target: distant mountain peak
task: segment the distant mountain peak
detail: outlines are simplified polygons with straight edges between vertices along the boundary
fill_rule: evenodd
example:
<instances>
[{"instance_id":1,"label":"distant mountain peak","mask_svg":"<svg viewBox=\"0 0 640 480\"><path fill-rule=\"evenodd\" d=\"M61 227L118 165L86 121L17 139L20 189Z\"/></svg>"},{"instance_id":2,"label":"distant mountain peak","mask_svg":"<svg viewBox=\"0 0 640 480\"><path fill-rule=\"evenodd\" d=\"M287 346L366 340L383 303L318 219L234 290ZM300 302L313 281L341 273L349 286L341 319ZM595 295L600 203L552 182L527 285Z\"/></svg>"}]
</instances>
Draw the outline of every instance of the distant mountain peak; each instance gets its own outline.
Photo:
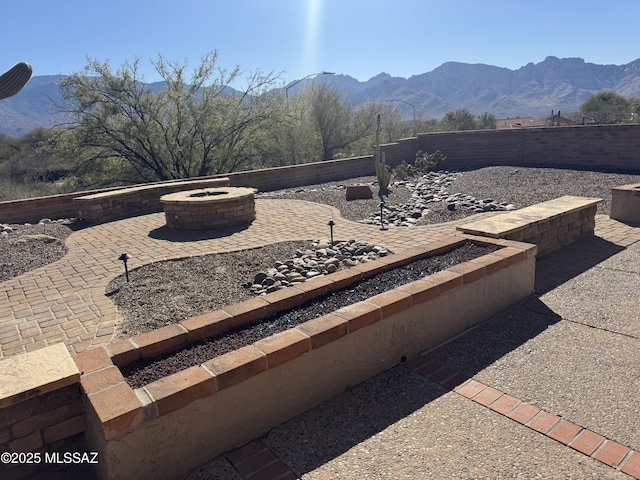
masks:
<instances>
[{"instance_id":1,"label":"distant mountain peak","mask_svg":"<svg viewBox=\"0 0 640 480\"><path fill-rule=\"evenodd\" d=\"M640 97L640 58L624 65L600 65L586 62L581 58L562 58L547 56L543 61L536 63L530 62L516 70L483 64L471 64L451 61L443 64L431 71L406 78L392 76L384 71L363 82L345 74L321 75L307 82L326 82L348 97L352 104L376 101L400 100L410 105L397 104L406 116L413 114L409 106L414 106L417 114L437 119L448 112L464 108L475 114L490 112L499 118L516 117L546 117L550 111L575 112L594 93L604 90L612 90L626 97ZM61 102L61 93L59 87L60 76L34 76L17 95L0 101L0 134L19 136L37 127L49 128L56 118L52 113Z\"/></svg>"}]
</instances>

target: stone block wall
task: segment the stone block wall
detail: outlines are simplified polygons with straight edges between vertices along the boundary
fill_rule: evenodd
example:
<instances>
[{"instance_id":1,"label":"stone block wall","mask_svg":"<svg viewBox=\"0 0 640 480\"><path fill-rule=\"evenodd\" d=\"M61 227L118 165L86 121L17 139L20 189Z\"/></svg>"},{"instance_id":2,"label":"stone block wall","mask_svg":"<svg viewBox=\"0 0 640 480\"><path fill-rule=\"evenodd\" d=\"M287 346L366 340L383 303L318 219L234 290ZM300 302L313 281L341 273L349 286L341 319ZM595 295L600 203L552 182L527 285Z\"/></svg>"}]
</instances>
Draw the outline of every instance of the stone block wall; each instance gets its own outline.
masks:
<instances>
[{"instance_id":1,"label":"stone block wall","mask_svg":"<svg viewBox=\"0 0 640 480\"><path fill-rule=\"evenodd\" d=\"M412 162L418 149L431 153L439 149L447 158L444 168L452 170L471 169L499 165L589 169L599 171L619 171L640 172L640 124L630 125L615 125L527 128L508 130L494 130L432 133L423 134L381 146L388 165L393 168L403 161ZM269 191L376 174L372 155L359 157L216 175L207 178L229 177L231 186L243 186L256 188L260 191ZM16 201L0 202L0 222L7 223L33 222L45 218L57 219L76 216L77 207L73 203L73 198L115 189L98 190Z\"/></svg>"},{"instance_id":2,"label":"stone block wall","mask_svg":"<svg viewBox=\"0 0 640 480\"><path fill-rule=\"evenodd\" d=\"M418 149L431 153L439 149L447 158L445 169L471 169L497 165L554 167L563 168L590 169L600 171L640 171L640 124L630 125L610 125L530 128L517 129L429 133L401 140L396 143L380 146L385 153L387 164L393 167L402 161L413 159Z\"/></svg>"},{"instance_id":3,"label":"stone block wall","mask_svg":"<svg viewBox=\"0 0 640 480\"><path fill-rule=\"evenodd\" d=\"M98 193L77 197L73 200L78 210L76 216L94 223L101 223L123 218L162 211L162 206L160 202L160 196L185 190L229 186L229 178L219 178L171 182L140 186Z\"/></svg>"}]
</instances>

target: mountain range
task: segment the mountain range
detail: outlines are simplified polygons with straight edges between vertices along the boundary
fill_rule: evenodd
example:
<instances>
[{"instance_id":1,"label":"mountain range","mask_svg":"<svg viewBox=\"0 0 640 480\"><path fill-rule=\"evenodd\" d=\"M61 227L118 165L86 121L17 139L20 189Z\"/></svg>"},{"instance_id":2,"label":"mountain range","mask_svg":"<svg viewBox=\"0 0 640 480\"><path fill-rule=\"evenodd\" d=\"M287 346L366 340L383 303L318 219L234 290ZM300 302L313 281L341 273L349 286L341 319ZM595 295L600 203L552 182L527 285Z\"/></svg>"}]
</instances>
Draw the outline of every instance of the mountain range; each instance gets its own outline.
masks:
<instances>
[{"instance_id":1,"label":"mountain range","mask_svg":"<svg viewBox=\"0 0 640 480\"><path fill-rule=\"evenodd\" d=\"M517 117L547 117L552 111L565 113L576 112L591 94L604 90L612 90L626 97L640 97L640 58L624 65L603 65L588 63L580 58L559 58L550 56L538 64L530 63L516 70L483 64L448 62L431 71L406 78L381 73L363 82L344 74L322 74L298 84L290 89L290 93L303 88L309 82L325 81L336 88L354 104L369 102L392 102L409 120L414 113L430 118L439 118L448 112L464 108L475 114L490 112L498 118ZM36 127L50 128L60 117L61 92L58 86L60 76L34 76L18 95L0 101L0 133L11 136L19 136Z\"/></svg>"}]
</instances>

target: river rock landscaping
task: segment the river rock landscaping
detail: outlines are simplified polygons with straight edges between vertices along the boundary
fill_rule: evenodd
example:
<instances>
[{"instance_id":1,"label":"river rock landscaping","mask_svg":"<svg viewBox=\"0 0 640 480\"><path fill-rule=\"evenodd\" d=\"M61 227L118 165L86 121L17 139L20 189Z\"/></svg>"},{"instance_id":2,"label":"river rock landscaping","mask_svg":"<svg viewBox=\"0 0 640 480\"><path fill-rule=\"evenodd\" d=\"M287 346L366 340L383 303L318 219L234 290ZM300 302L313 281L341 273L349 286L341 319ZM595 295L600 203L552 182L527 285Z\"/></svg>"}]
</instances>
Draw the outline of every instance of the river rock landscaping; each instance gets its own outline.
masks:
<instances>
[{"instance_id":1,"label":"river rock landscaping","mask_svg":"<svg viewBox=\"0 0 640 480\"><path fill-rule=\"evenodd\" d=\"M338 271L342 267L350 267L388 255L390 251L384 247L364 242L358 242L354 240L336 242L332 243L328 240L317 240L310 243L310 248L305 250L297 249L293 258L283 261L276 261L273 267L265 271L258 272L254 277L253 281L244 284L252 293L259 295L268 293L315 278Z\"/></svg>"},{"instance_id":2,"label":"river rock landscaping","mask_svg":"<svg viewBox=\"0 0 640 480\"><path fill-rule=\"evenodd\" d=\"M441 172L430 172L414 180L408 181L397 181L392 184L392 189L404 188L411 192L411 198L404 203L398 205L394 204L384 205L381 212L373 213L361 223L381 225L381 216L384 226L391 226L406 227L418 225L421 218L429 215L431 205L442 208L442 203L450 213L459 210L465 210L467 214L495 211L503 211L516 209L515 205L504 202L499 202L491 198L477 199L471 195L460 193L450 193L448 190L458 177L463 174L456 172L439 171Z\"/></svg>"}]
</instances>

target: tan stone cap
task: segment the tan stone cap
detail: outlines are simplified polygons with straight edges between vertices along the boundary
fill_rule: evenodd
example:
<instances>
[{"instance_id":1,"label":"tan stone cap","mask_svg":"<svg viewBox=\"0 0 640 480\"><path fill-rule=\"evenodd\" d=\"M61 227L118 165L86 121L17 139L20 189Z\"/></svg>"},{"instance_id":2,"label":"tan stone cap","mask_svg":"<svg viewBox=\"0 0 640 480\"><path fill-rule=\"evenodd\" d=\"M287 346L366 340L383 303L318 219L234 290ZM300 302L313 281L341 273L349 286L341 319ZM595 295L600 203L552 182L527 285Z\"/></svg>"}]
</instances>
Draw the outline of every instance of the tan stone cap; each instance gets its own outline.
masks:
<instances>
[{"instance_id":1,"label":"tan stone cap","mask_svg":"<svg viewBox=\"0 0 640 480\"><path fill-rule=\"evenodd\" d=\"M193 179L189 180L162 182L138 185L128 187L114 188L110 189L107 191L86 195L74 198L73 200L83 202L90 201L96 199L118 196L125 196L137 192L156 189L159 190L177 186L188 186L193 184L206 182L212 185L223 185L225 186L229 184L229 177L223 177L221 178L209 179L205 180L201 179L199 180Z\"/></svg>"},{"instance_id":2,"label":"tan stone cap","mask_svg":"<svg viewBox=\"0 0 640 480\"><path fill-rule=\"evenodd\" d=\"M589 198L573 196L564 196L555 199L537 204L517 210L499 214L487 218L483 218L458 226L457 230L471 234L488 236L494 238L503 238L507 235L512 234L527 227L570 213L600 204L603 200L599 198Z\"/></svg>"},{"instance_id":3,"label":"tan stone cap","mask_svg":"<svg viewBox=\"0 0 640 480\"><path fill-rule=\"evenodd\" d=\"M614 187L611 191L612 195L623 195L640 196L640 183L630 184Z\"/></svg>"},{"instance_id":4,"label":"tan stone cap","mask_svg":"<svg viewBox=\"0 0 640 480\"><path fill-rule=\"evenodd\" d=\"M254 188L246 187L219 187L215 188L208 188L176 192L163 195L160 199L160 203L197 203L224 202L255 194L258 190ZM200 194L203 196L196 196Z\"/></svg>"},{"instance_id":5,"label":"tan stone cap","mask_svg":"<svg viewBox=\"0 0 640 480\"><path fill-rule=\"evenodd\" d=\"M80 381L80 373L65 345L60 343L19 355L6 358L0 361L0 409Z\"/></svg>"}]
</instances>

